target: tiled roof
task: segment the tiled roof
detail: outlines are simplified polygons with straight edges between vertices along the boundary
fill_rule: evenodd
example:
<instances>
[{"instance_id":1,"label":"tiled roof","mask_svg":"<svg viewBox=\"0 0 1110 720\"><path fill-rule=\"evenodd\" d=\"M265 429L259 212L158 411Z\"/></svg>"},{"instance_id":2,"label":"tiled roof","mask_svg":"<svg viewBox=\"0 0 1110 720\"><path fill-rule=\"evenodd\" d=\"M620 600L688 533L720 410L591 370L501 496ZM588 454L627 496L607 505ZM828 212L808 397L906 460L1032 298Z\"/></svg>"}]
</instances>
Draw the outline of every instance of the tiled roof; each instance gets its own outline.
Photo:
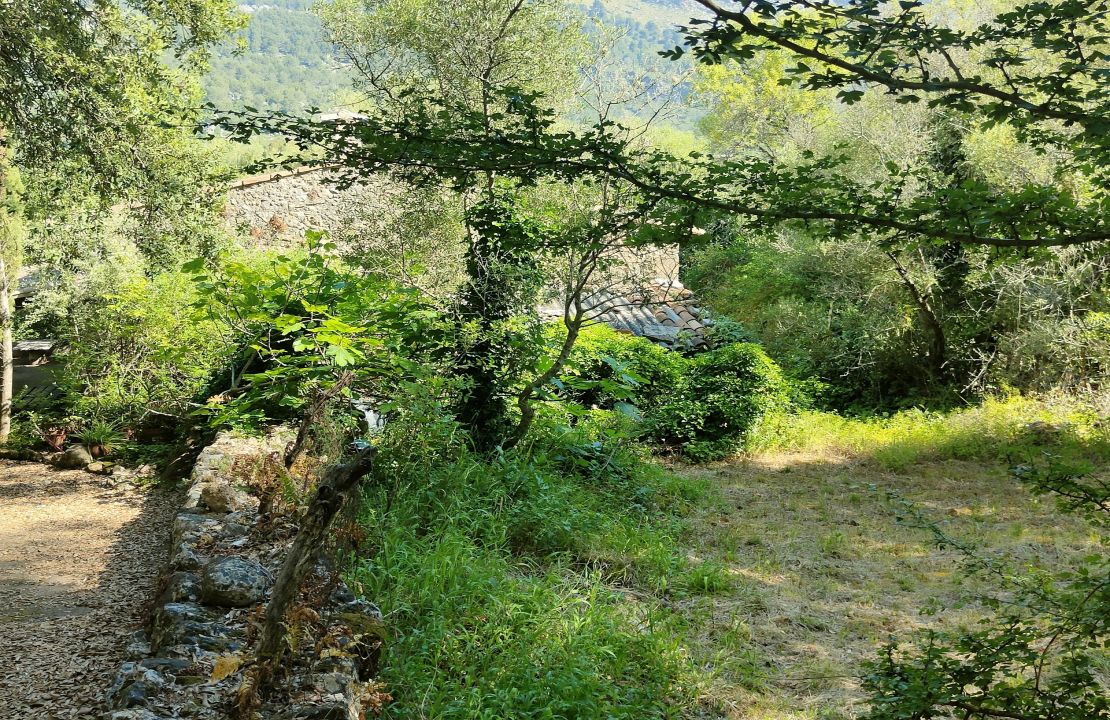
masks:
<instances>
[{"instance_id":1,"label":"tiled roof","mask_svg":"<svg viewBox=\"0 0 1110 720\"><path fill-rule=\"evenodd\" d=\"M686 289L678 281L658 280L651 283L645 288L623 295L601 290L586 298L587 314L609 325L618 331L644 337L671 348L697 348L707 344L706 329L712 322L708 312L697 305L692 292ZM541 307L541 314L551 319L561 318L563 310L558 304Z\"/></svg>"}]
</instances>

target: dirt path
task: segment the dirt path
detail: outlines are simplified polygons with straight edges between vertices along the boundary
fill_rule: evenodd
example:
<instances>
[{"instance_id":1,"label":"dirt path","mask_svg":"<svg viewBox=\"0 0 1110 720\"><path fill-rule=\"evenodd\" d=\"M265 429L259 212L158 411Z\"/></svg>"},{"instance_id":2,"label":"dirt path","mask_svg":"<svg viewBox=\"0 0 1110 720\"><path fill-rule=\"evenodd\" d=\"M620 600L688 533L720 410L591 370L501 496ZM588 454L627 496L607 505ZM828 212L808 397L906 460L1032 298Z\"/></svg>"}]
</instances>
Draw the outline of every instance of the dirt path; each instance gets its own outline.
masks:
<instances>
[{"instance_id":1,"label":"dirt path","mask_svg":"<svg viewBox=\"0 0 1110 720\"><path fill-rule=\"evenodd\" d=\"M164 558L176 497L166 492L141 492L126 484L112 488L106 478L81 471L56 471L39 465L0 461L0 718L47 720L98 716L105 691L122 661L133 632L141 626L142 611L152 592L157 571Z\"/></svg>"}]
</instances>

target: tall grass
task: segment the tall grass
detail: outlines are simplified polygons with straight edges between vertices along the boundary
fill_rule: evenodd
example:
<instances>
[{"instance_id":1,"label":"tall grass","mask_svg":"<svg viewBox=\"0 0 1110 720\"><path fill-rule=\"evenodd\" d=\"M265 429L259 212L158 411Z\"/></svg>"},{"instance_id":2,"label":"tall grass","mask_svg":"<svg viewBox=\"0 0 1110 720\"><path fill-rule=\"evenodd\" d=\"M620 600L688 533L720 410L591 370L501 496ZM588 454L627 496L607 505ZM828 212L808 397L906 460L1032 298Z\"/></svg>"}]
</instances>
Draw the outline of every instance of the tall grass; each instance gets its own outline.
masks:
<instances>
[{"instance_id":1,"label":"tall grass","mask_svg":"<svg viewBox=\"0 0 1110 720\"><path fill-rule=\"evenodd\" d=\"M606 441L586 424L573 431L551 424L529 448L487 461L466 450L450 423L428 413L397 422L381 442L379 488L367 496L360 519L370 537L349 571L353 585L382 607L392 634L384 653L381 675L395 699L384 711L388 718L676 718L692 700L691 671L673 615L660 600L668 593L718 589L721 580L701 584L678 548L674 533L674 511L701 496L696 481L680 480L646 463L630 448Z\"/></svg>"},{"instance_id":2,"label":"tall grass","mask_svg":"<svg viewBox=\"0 0 1110 720\"><path fill-rule=\"evenodd\" d=\"M920 461L949 459L968 460L998 460L1015 463L1035 461L1047 452L1069 459L1087 458L1102 461L1110 459L1110 420L1104 418L1104 411L1089 402L1067 397L1034 398L1015 396L988 399L978 406L944 413L916 409L870 418L850 418L831 413L808 411L768 418L751 446L752 451L795 451L842 455L870 459L890 469L901 469Z\"/></svg>"}]
</instances>

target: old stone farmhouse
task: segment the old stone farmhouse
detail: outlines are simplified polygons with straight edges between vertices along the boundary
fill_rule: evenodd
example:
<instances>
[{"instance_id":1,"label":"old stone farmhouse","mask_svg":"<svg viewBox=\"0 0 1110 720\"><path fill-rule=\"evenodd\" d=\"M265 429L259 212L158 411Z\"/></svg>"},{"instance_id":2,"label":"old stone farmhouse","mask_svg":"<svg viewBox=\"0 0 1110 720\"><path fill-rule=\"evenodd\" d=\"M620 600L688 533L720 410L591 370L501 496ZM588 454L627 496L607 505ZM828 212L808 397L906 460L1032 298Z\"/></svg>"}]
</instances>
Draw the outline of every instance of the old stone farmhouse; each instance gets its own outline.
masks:
<instances>
[{"instance_id":1,"label":"old stone farmhouse","mask_svg":"<svg viewBox=\"0 0 1110 720\"><path fill-rule=\"evenodd\" d=\"M402 198L398 186L384 178L372 178L361 184L341 190L335 183L335 172L324 168L305 168L254 175L234 182L228 190L225 214L228 224L263 244L293 244L301 241L308 230L322 230L338 235L360 214L363 218L377 206L384 213ZM708 317L683 287L679 278L679 257L677 245L625 251L622 260L627 276L637 278L636 289L599 291L594 298L601 319L619 330L650 338L666 345L701 344ZM559 307L548 306L540 310L553 317L562 315Z\"/></svg>"}]
</instances>

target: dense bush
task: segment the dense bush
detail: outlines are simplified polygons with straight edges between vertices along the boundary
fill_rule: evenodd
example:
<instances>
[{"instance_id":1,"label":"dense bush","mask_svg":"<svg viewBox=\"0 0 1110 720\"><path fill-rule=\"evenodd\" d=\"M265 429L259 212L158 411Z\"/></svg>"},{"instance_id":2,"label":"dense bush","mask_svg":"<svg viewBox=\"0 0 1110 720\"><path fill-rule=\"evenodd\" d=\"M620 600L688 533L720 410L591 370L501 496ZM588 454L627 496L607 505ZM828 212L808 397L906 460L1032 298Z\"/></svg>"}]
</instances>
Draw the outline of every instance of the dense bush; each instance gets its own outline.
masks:
<instances>
[{"instance_id":1,"label":"dense bush","mask_svg":"<svg viewBox=\"0 0 1110 720\"><path fill-rule=\"evenodd\" d=\"M223 364L229 350L216 326L192 307L197 297L190 277L182 273L166 272L151 278L141 274L93 279L89 282L103 282L102 286L86 288L72 307L64 340L60 383L70 396L71 411L80 415L102 417L129 425L152 415L178 417L187 413L214 371Z\"/></svg>"},{"instance_id":2,"label":"dense bush","mask_svg":"<svg viewBox=\"0 0 1110 720\"><path fill-rule=\"evenodd\" d=\"M741 448L767 413L786 405L786 384L778 367L759 346L748 343L735 343L697 356L688 363L681 380L662 405L647 417L650 436L658 443L681 448L683 453L694 460L714 459Z\"/></svg>"},{"instance_id":3,"label":"dense bush","mask_svg":"<svg viewBox=\"0 0 1110 720\"><path fill-rule=\"evenodd\" d=\"M622 334L602 325L587 329L576 346L570 364L574 372L561 379L568 397L584 405L606 409L630 402L642 413L645 431L651 440L681 452L692 460L714 459L740 448L766 413L786 406L788 385L777 366L758 345L736 341L713 350L691 357L661 347L645 339Z\"/></svg>"},{"instance_id":4,"label":"dense bush","mask_svg":"<svg viewBox=\"0 0 1110 720\"><path fill-rule=\"evenodd\" d=\"M659 346L645 338L620 333L605 325L600 324L585 328L579 336L568 364L568 370L560 380L568 387L567 396L587 407L610 409L618 402L627 401L646 411L661 404L665 396L679 383L689 361L682 355Z\"/></svg>"}]
</instances>

